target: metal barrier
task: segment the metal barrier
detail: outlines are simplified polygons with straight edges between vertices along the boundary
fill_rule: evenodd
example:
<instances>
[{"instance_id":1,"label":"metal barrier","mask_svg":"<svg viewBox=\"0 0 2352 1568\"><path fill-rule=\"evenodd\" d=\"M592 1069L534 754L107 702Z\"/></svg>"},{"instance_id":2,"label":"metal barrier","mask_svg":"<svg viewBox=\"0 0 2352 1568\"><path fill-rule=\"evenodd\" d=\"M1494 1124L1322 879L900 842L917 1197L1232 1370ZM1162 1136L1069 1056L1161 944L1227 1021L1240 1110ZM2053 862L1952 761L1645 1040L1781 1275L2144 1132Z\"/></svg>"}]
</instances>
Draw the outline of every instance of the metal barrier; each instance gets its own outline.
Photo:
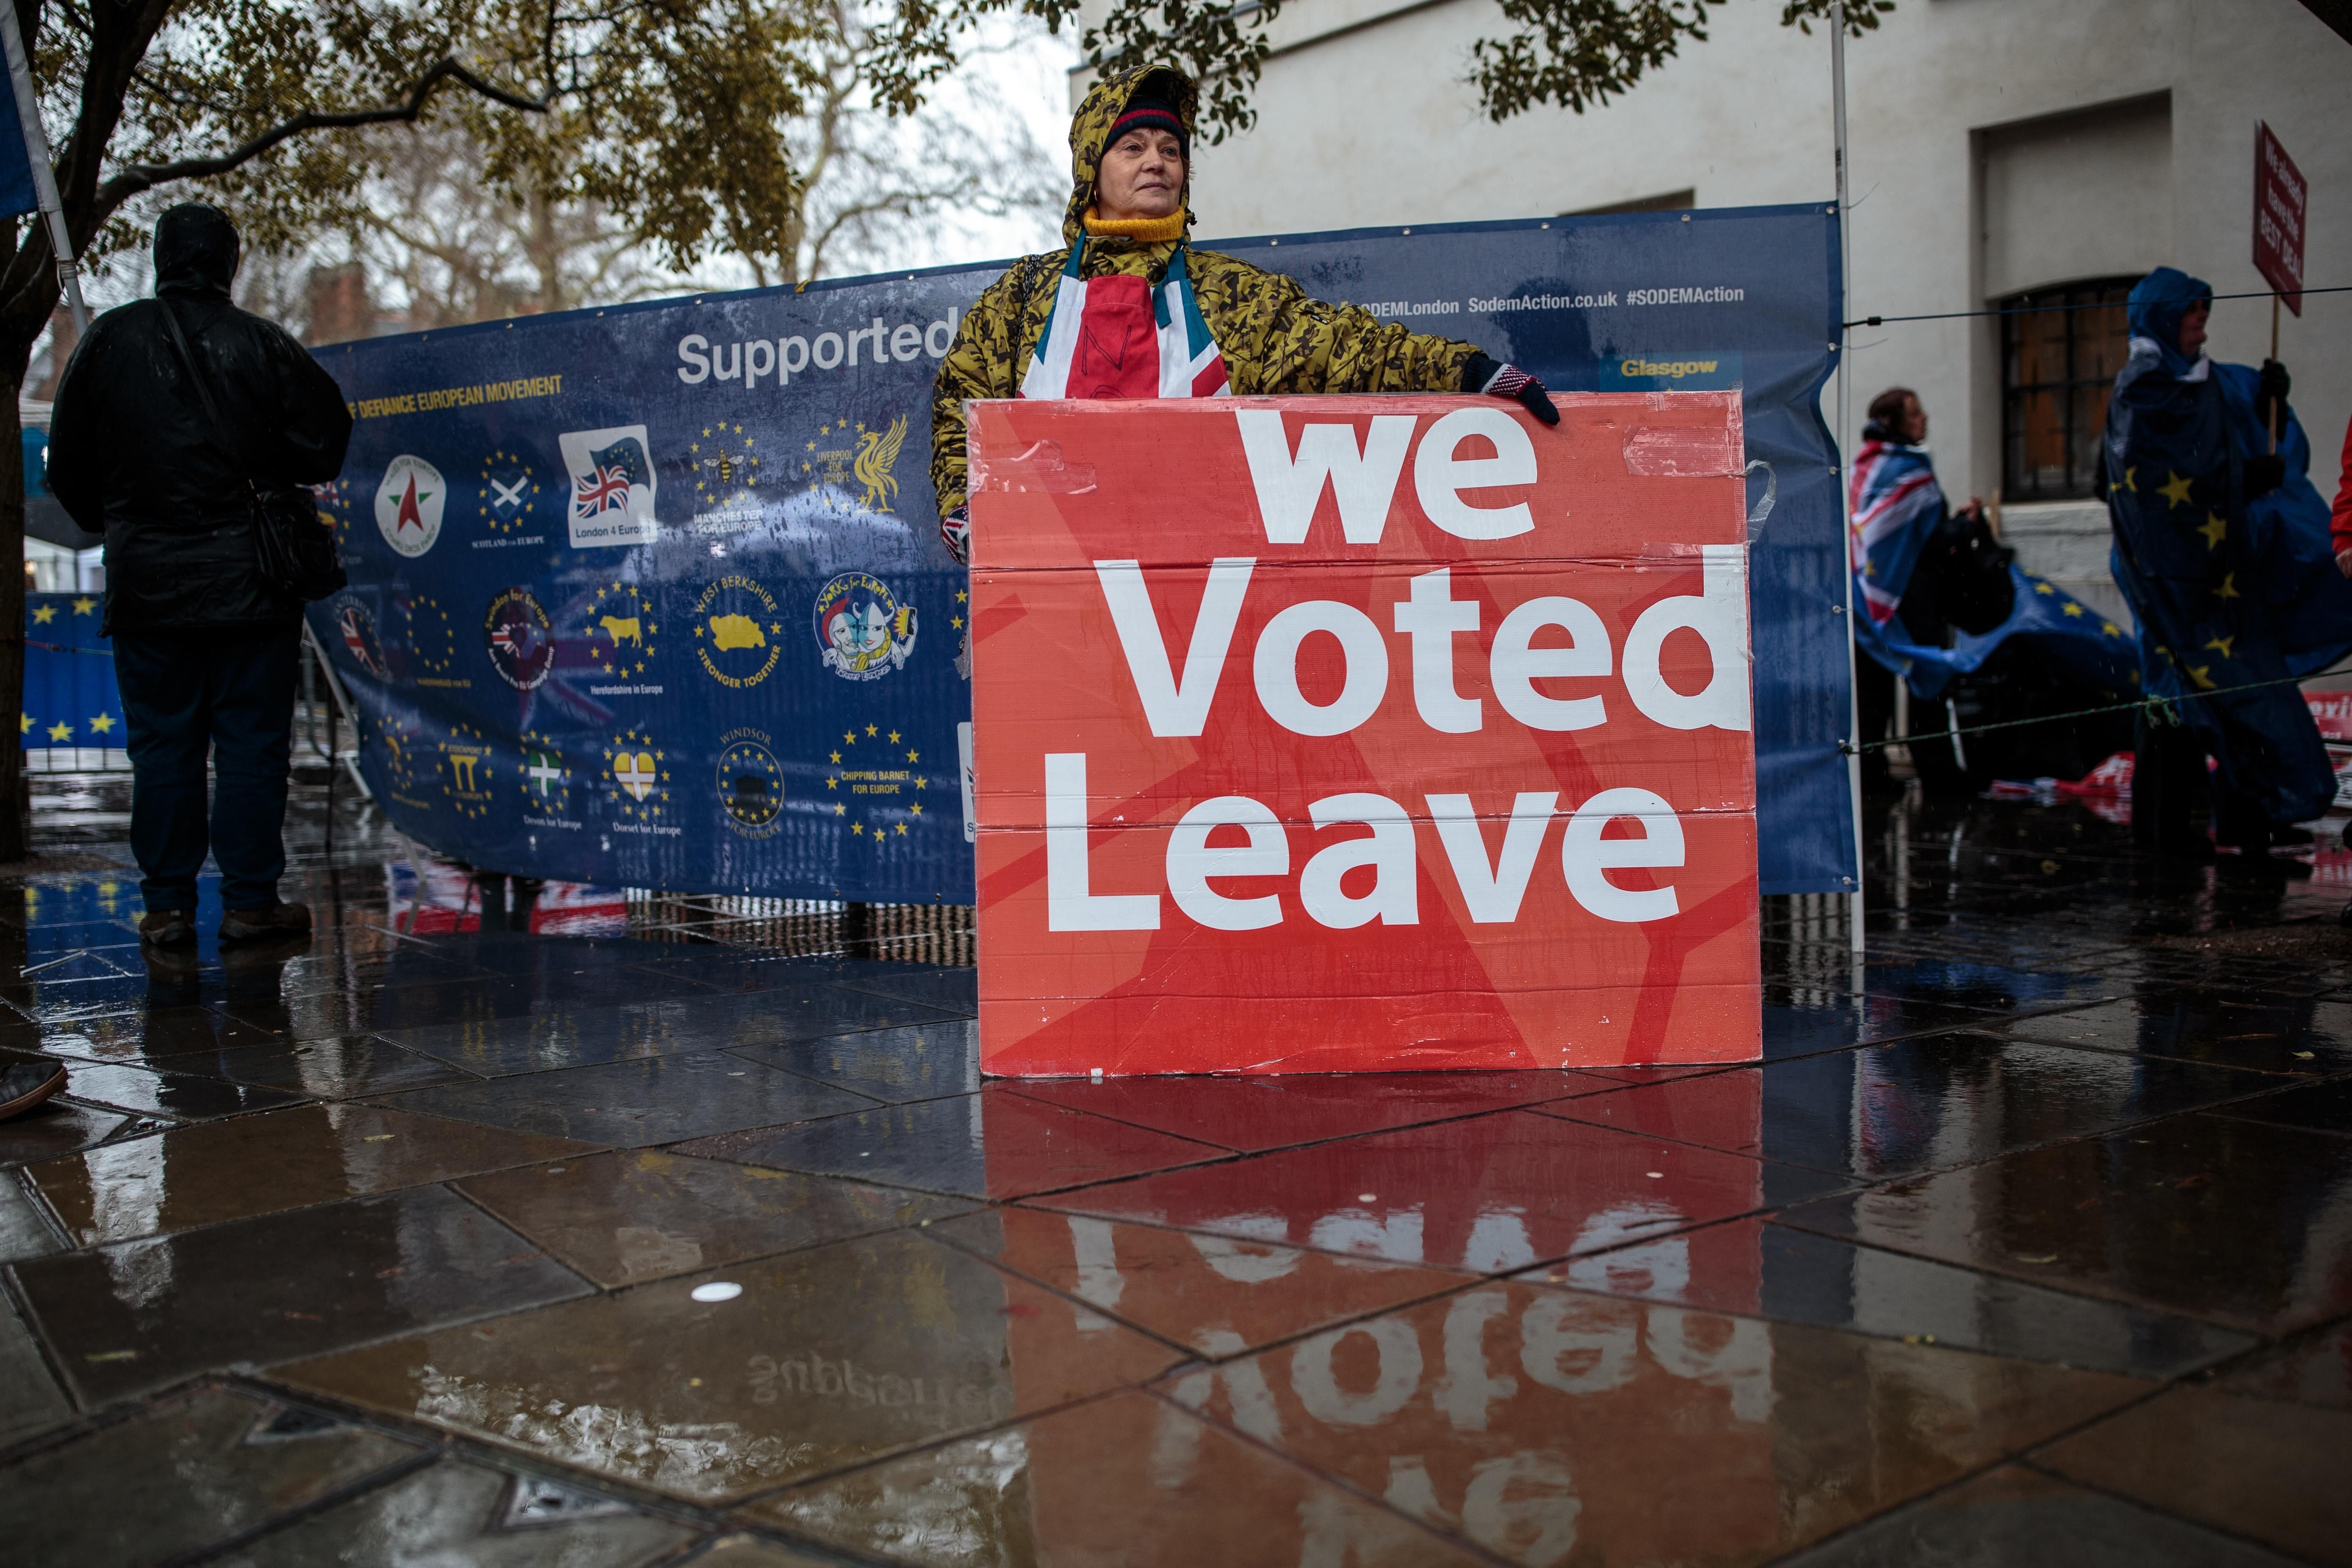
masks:
<instances>
[{"instance_id":1,"label":"metal barrier","mask_svg":"<svg viewBox=\"0 0 2352 1568\"><path fill-rule=\"evenodd\" d=\"M344 768L364 799L373 798L357 766L357 721L333 668L305 623L293 730L296 763ZM127 773L132 770L127 750L118 746L27 745L24 746L25 770L33 774ZM110 679L110 658L94 648L52 649L92 659L105 659ZM25 729L26 742L43 737L37 722ZM341 746L346 722L350 725L351 745ZM35 718L29 692L26 716Z\"/></svg>"}]
</instances>

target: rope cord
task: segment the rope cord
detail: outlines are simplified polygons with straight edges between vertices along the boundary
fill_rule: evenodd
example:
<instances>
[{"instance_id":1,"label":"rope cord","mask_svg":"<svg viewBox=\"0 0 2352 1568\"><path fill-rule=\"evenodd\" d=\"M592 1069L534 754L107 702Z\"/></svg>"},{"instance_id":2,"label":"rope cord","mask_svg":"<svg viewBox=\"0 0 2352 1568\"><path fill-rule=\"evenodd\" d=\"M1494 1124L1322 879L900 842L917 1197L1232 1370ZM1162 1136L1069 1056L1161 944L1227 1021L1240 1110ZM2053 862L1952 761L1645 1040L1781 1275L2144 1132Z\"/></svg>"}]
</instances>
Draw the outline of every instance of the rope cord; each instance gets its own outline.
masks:
<instances>
[{"instance_id":1,"label":"rope cord","mask_svg":"<svg viewBox=\"0 0 2352 1568\"><path fill-rule=\"evenodd\" d=\"M2329 669L2306 676L2282 678L2176 696L2153 696L2128 701L2053 714L1913 734L1856 744L1843 739L1839 742L1840 753L1852 755L1918 742L2112 713L2148 710L2164 713L2171 724L2186 722L2172 710L2177 704L2283 685L2296 684L2336 672Z\"/></svg>"},{"instance_id":2,"label":"rope cord","mask_svg":"<svg viewBox=\"0 0 2352 1568\"><path fill-rule=\"evenodd\" d=\"M2055 304L1893 316L1873 315L1842 323L1846 329L1901 322L2031 314L2066 310L2120 308L2124 301L2108 300L2067 304ZM2246 293L2218 294L2208 297L2213 300L2273 298L2275 291L2264 290ZM2303 289L2295 292L2300 295L2352 291L2352 285Z\"/></svg>"}]
</instances>

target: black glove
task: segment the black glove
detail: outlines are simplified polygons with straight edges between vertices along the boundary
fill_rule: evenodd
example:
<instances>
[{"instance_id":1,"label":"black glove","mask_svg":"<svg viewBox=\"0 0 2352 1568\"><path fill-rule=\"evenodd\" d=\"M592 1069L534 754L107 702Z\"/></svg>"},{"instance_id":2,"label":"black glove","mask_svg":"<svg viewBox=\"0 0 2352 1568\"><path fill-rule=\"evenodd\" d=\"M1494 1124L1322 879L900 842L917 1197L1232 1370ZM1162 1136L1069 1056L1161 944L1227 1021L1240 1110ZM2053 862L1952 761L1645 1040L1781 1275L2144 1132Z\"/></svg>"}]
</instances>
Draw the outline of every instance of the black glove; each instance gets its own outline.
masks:
<instances>
[{"instance_id":1,"label":"black glove","mask_svg":"<svg viewBox=\"0 0 2352 1568\"><path fill-rule=\"evenodd\" d=\"M967 507L959 507L940 517L940 534L943 545L959 566L969 566L970 525Z\"/></svg>"},{"instance_id":2,"label":"black glove","mask_svg":"<svg viewBox=\"0 0 2352 1568\"><path fill-rule=\"evenodd\" d=\"M2291 390L2291 376L2282 363L2266 359L2261 366L2254 406L2257 416L2266 430L2272 428L2275 409L2278 425L2283 426L2285 419L2284 408Z\"/></svg>"},{"instance_id":3,"label":"black glove","mask_svg":"<svg viewBox=\"0 0 2352 1568\"><path fill-rule=\"evenodd\" d=\"M2242 462L2242 472L2244 499L2252 500L2276 489L2283 482L2285 472L2284 458L2277 455L2266 454L2248 458Z\"/></svg>"},{"instance_id":4,"label":"black glove","mask_svg":"<svg viewBox=\"0 0 2352 1568\"><path fill-rule=\"evenodd\" d=\"M1463 390L1518 401L1544 424L1556 426L1559 422L1559 413L1540 381L1512 364L1498 362L1482 353L1475 353L1465 367Z\"/></svg>"}]
</instances>

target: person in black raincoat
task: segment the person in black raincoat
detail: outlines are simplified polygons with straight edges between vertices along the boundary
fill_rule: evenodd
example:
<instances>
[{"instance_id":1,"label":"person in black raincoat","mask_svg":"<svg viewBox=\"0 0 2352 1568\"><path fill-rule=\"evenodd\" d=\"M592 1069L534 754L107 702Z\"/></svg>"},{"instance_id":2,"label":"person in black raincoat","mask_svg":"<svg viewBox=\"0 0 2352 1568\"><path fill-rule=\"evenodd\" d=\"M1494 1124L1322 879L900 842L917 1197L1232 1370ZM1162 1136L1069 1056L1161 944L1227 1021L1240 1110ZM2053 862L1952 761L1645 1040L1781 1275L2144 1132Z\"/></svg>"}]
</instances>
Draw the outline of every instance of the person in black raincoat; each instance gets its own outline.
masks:
<instances>
[{"instance_id":1,"label":"person in black raincoat","mask_svg":"<svg viewBox=\"0 0 2352 1568\"><path fill-rule=\"evenodd\" d=\"M100 315L68 363L51 415L47 474L52 491L82 528L106 535L105 628L111 637L133 772L132 847L142 872L142 941L166 948L194 942L198 874L209 848L221 868L225 941L307 931L308 910L278 899L302 605L266 584L258 570L248 487L323 483L339 474L351 428L350 414L334 380L287 331L230 302L240 243L229 218L213 206L185 203L161 216L152 243L157 295ZM190 376L204 375L226 431L217 434ZM169 310L199 363L191 367L167 327ZM207 832L206 750L216 778Z\"/></svg>"},{"instance_id":2,"label":"person in black raincoat","mask_svg":"<svg viewBox=\"0 0 2352 1568\"><path fill-rule=\"evenodd\" d=\"M2137 617L2144 692L2175 700L2141 715L2134 783L2136 837L2159 851L2203 856L2211 849L2191 811L2210 755L2217 765L2210 784L2216 841L2249 854L2312 841L2297 824L2320 817L2336 791L2325 747L2294 677L2306 672L2277 633L2270 559L2248 507L2283 485L2287 464L2245 437L2282 418L2289 384L2283 366L2218 367L2202 353L2211 288L2170 268L2158 268L2133 288L2127 306L2131 357L2118 376L2107 411L2104 451L2114 575ZM2251 401L2243 419L2230 405L2233 395Z\"/></svg>"}]
</instances>

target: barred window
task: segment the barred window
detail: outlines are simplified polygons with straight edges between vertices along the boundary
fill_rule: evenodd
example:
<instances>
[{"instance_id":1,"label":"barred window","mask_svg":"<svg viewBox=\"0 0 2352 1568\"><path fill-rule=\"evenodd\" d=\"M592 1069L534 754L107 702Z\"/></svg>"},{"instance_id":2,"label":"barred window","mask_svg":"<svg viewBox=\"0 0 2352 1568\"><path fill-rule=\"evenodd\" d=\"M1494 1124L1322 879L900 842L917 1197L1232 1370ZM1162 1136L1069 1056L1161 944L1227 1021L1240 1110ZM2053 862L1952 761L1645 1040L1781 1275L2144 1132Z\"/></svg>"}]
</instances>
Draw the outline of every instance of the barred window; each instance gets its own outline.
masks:
<instances>
[{"instance_id":1,"label":"barred window","mask_svg":"<svg viewBox=\"0 0 2352 1568\"><path fill-rule=\"evenodd\" d=\"M2012 296L2000 301L2003 342L2004 500L2014 501L2093 498L2105 409L2116 376L2127 358L2126 301L2136 277L2091 280Z\"/></svg>"}]
</instances>

